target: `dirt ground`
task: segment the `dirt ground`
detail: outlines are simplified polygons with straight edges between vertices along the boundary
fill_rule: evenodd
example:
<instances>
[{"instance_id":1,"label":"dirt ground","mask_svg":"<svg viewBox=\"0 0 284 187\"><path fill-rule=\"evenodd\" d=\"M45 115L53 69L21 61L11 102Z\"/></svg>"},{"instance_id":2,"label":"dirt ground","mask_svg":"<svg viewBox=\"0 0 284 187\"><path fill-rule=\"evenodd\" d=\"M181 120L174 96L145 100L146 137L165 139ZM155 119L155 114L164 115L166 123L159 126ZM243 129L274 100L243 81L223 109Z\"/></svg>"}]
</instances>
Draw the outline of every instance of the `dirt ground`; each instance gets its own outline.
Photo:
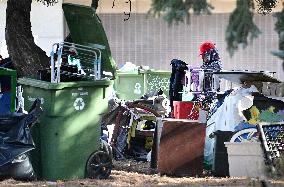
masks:
<instances>
[{"instance_id":1,"label":"dirt ground","mask_svg":"<svg viewBox=\"0 0 284 187\"><path fill-rule=\"evenodd\" d=\"M130 160L125 161L114 161L114 168L109 179L105 180L82 179L62 181L63 180L53 181L40 181L30 182L16 181L11 179L2 181L0 182L0 186L76 186L74 187L81 186L255 186L259 187L264 186L284 186L284 179L279 179L275 180L269 179L263 180L248 178L231 178L197 177L177 177L161 176L158 174L150 174L149 169L149 164Z\"/></svg>"}]
</instances>

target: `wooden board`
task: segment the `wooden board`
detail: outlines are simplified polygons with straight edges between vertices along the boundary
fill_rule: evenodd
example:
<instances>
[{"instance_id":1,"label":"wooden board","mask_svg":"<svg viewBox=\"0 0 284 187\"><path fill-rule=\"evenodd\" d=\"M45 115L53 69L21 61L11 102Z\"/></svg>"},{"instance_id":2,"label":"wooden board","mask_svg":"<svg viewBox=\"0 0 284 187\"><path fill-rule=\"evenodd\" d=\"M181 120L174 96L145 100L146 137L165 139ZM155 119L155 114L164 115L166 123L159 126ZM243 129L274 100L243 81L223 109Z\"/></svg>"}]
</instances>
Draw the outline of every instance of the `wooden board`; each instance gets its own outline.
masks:
<instances>
[{"instance_id":1,"label":"wooden board","mask_svg":"<svg viewBox=\"0 0 284 187\"><path fill-rule=\"evenodd\" d=\"M201 175L203 171L203 166L204 148L205 138L206 124L201 124L197 122L171 121L164 121L161 135L158 153L158 171L162 174L172 175L177 176L192 176Z\"/></svg>"}]
</instances>

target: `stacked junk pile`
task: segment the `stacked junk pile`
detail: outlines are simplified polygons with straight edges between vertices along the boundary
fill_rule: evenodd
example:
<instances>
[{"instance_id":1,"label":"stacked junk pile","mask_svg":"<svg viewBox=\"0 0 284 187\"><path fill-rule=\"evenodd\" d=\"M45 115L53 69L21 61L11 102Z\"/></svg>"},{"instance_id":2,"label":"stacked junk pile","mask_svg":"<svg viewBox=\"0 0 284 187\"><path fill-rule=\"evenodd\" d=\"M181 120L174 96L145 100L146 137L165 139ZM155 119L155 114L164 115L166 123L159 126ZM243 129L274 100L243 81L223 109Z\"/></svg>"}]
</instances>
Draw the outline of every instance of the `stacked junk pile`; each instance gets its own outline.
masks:
<instances>
[{"instance_id":1,"label":"stacked junk pile","mask_svg":"<svg viewBox=\"0 0 284 187\"><path fill-rule=\"evenodd\" d=\"M163 174L177 176L203 176L204 173L219 177L232 176L267 177L283 175L283 158L284 92L284 84L273 77L275 72L231 71L189 67L186 63L177 59L171 60L172 72L163 73L162 77L158 78L156 90L152 90L143 96L143 92L137 93L137 85L142 80L142 90L147 91L152 82L147 79L152 74L143 67L137 67L130 63L126 63L118 73L115 86L116 96L110 102L110 112L103 119L103 124L110 129L112 133L108 140L113 149L114 159L122 159L133 158L139 161L150 161L151 170ZM122 94L126 90L119 83L126 83L128 79L128 94ZM163 87L164 78L167 77L167 87ZM161 90L157 88L166 88Z\"/></svg>"},{"instance_id":2,"label":"stacked junk pile","mask_svg":"<svg viewBox=\"0 0 284 187\"><path fill-rule=\"evenodd\" d=\"M215 176L235 176L266 177L270 175L278 175L283 176L284 156L283 138L284 134L284 83L274 78L274 73L246 71L229 71L221 70L217 63L211 66L206 63L199 68L190 67L187 63L177 59L171 60L172 71L158 71L145 67L141 67L128 62L117 71L102 24L92 8L70 4L63 4L63 10L71 34L64 42L53 44L51 52L51 68L38 70L37 78L17 78L15 71L8 69L11 65L10 61L0 69L0 152L0 178L56 180L78 178L109 178L113 165L113 159L122 160L132 158L138 161L150 162L150 171L173 176L201 176L209 173Z\"/></svg>"},{"instance_id":3,"label":"stacked junk pile","mask_svg":"<svg viewBox=\"0 0 284 187\"><path fill-rule=\"evenodd\" d=\"M112 107L103 120L105 125L113 129L113 133L109 140L114 152L114 159L122 159L133 158L139 161L150 161L151 169L162 174L177 176L203 176L204 173L219 177L233 176L264 177L283 176L283 166L284 100L284 83L274 78L275 72L237 71L229 71L218 69L212 69L201 66L201 68L193 68L181 60L173 59L170 64L172 68L171 73L167 73L168 85L164 91L158 89L150 94L142 96L138 94L134 100L132 93L137 93L137 85L142 77L146 75L146 85L140 89L146 91L152 81L147 81L149 76L146 70L129 63L125 64L134 68L126 72L123 70L128 68L122 67L115 84L118 98L112 99ZM128 95L122 93L126 90L119 82L127 82L121 79L128 79ZM163 76L157 83L157 88L163 88ZM149 97L152 93L156 93L156 97Z\"/></svg>"}]
</instances>

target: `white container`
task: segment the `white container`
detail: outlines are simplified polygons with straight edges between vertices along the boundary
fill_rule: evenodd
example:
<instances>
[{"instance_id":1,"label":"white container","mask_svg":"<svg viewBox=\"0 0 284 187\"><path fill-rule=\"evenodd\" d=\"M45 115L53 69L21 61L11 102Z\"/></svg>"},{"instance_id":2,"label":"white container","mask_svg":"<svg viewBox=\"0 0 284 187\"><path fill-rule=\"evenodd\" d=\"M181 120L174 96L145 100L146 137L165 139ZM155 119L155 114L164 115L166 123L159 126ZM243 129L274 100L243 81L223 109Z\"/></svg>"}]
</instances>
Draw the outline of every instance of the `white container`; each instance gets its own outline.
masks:
<instances>
[{"instance_id":1,"label":"white container","mask_svg":"<svg viewBox=\"0 0 284 187\"><path fill-rule=\"evenodd\" d=\"M228 158L229 168L229 172L231 177L239 177L243 176L250 177L254 177L265 178L265 168L264 157L260 142L225 142L225 146L227 147Z\"/></svg>"}]
</instances>

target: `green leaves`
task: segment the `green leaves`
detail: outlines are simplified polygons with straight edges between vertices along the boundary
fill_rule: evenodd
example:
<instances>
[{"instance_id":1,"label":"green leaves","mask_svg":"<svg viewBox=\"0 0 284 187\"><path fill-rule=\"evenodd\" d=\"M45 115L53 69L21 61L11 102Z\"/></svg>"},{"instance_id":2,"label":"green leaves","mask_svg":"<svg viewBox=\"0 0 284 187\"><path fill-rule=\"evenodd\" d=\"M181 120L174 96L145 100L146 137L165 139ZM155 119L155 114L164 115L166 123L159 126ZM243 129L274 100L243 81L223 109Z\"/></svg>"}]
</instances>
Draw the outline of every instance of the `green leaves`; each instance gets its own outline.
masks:
<instances>
[{"instance_id":1,"label":"green leaves","mask_svg":"<svg viewBox=\"0 0 284 187\"><path fill-rule=\"evenodd\" d=\"M227 44L227 49L231 57L238 48L240 44L245 48L248 44L248 38L251 40L257 38L260 33L260 31L258 27L254 24L253 19L254 4L252 0L237 0L237 6L230 16L229 21L229 23L226 30L226 36L225 36Z\"/></svg>"},{"instance_id":2,"label":"green leaves","mask_svg":"<svg viewBox=\"0 0 284 187\"><path fill-rule=\"evenodd\" d=\"M284 59L284 51L272 51L271 53L276 56L282 59Z\"/></svg>"},{"instance_id":3,"label":"green leaves","mask_svg":"<svg viewBox=\"0 0 284 187\"><path fill-rule=\"evenodd\" d=\"M258 8L258 10L257 8L258 13L265 15L273 11L271 10L276 7L278 2L278 0L256 0Z\"/></svg>"},{"instance_id":4,"label":"green leaves","mask_svg":"<svg viewBox=\"0 0 284 187\"><path fill-rule=\"evenodd\" d=\"M205 0L152 0L152 3L151 8L148 13L156 17L158 17L162 16L171 26L175 21L175 23L184 22L186 18L189 18L190 14L189 12L191 11L197 14L202 14L204 13L209 14L211 10L213 7Z\"/></svg>"},{"instance_id":5,"label":"green leaves","mask_svg":"<svg viewBox=\"0 0 284 187\"><path fill-rule=\"evenodd\" d=\"M260 31L253 21L254 5L253 0L237 0L237 6L230 16L228 26L226 30L226 35L227 49L232 56L241 44L244 48L248 45L248 41L258 37ZM174 23L184 22L186 18L190 18L190 13L192 12L196 14L210 14L213 7L205 0L152 0L152 4L151 8L149 12L150 14L158 17L162 16L170 25ZM258 0L259 2L262 0Z\"/></svg>"},{"instance_id":6,"label":"green leaves","mask_svg":"<svg viewBox=\"0 0 284 187\"><path fill-rule=\"evenodd\" d=\"M284 3L283 1L283 6L282 11L274 14L274 16L275 16L277 20L275 24L275 31L278 33L279 37L279 49L283 51L284 51Z\"/></svg>"},{"instance_id":7,"label":"green leaves","mask_svg":"<svg viewBox=\"0 0 284 187\"><path fill-rule=\"evenodd\" d=\"M279 38L279 51L272 51L271 53L276 56L284 60L284 1L282 4L283 8L282 8L281 12L275 13L274 16L275 16L277 20L275 24L275 30L278 34ZM284 62L283 60L282 64L283 70L284 68Z\"/></svg>"},{"instance_id":8,"label":"green leaves","mask_svg":"<svg viewBox=\"0 0 284 187\"><path fill-rule=\"evenodd\" d=\"M58 3L58 0L37 0L37 2L41 2L45 5L49 6L53 6L54 4Z\"/></svg>"},{"instance_id":9,"label":"green leaves","mask_svg":"<svg viewBox=\"0 0 284 187\"><path fill-rule=\"evenodd\" d=\"M207 0L192 0L187 2L192 2L192 6L193 12L199 15L200 14L210 14L212 9L214 9L214 7L210 4L207 3Z\"/></svg>"}]
</instances>

